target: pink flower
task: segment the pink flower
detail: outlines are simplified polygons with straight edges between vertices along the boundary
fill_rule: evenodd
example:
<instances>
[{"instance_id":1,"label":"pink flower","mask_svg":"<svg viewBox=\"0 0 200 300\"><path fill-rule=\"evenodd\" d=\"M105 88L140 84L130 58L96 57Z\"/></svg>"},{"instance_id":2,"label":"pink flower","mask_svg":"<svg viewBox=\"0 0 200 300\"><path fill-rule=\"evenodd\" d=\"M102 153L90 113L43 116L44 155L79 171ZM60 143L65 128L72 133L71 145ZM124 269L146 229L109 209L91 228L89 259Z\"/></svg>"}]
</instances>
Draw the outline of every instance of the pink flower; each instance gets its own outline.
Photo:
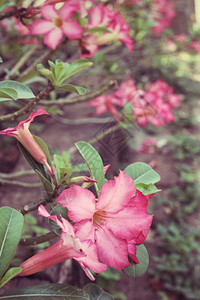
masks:
<instances>
[{"instance_id":1,"label":"pink flower","mask_svg":"<svg viewBox=\"0 0 200 300\"><path fill-rule=\"evenodd\" d=\"M42 205L38 208L39 214L50 219L56 222L61 229L61 233L60 240L48 248L30 258L21 264L20 267L23 269L19 276L25 276L30 275L43 270L43 269L72 258L77 261L78 261L88 277L92 280L95 279L91 273L89 269L97 273L104 272L107 267L105 264L99 262L97 257L96 248L95 244L90 240L86 239L83 241L76 237L73 226L65 219L60 215L61 221L55 216L57 215L51 216Z\"/></svg>"},{"instance_id":2,"label":"pink flower","mask_svg":"<svg viewBox=\"0 0 200 300\"><path fill-rule=\"evenodd\" d=\"M136 256L136 248L135 244L143 243L148 235L149 228L151 224L153 216L147 214L147 208L148 200L143 194L136 190L133 180L121 170L119 176L114 180L110 180L103 184L98 200L97 202L93 193L76 185L63 191L58 198L57 202L68 209L68 217L76 224L74 225L76 236L81 240L90 240L96 245L99 261L110 267L120 270L129 265L128 256L129 254L136 263L139 262Z\"/></svg>"},{"instance_id":3,"label":"pink flower","mask_svg":"<svg viewBox=\"0 0 200 300\"><path fill-rule=\"evenodd\" d=\"M32 28L31 33L34 35L41 34L45 34L44 43L52 49L55 49L62 39L64 34L69 39L75 39L81 37L82 29L78 22L75 20L70 20L70 18L74 16L76 11L79 8L75 5L70 5L67 1L61 8L59 12L56 11L55 6L51 5L43 6L41 9L41 13L44 20L37 20L32 24Z\"/></svg>"},{"instance_id":4,"label":"pink flower","mask_svg":"<svg viewBox=\"0 0 200 300\"><path fill-rule=\"evenodd\" d=\"M19 123L16 127L12 128L8 128L4 130L0 131L0 134L12 137L15 137L26 149L32 156L35 160L42 164L44 164L49 172L52 173L52 169L49 165L45 154L30 132L29 129L30 124L31 124L36 116L39 116L45 114L49 114L42 108L40 108L36 113L32 112L27 120L24 120L20 122Z\"/></svg>"}]
</instances>

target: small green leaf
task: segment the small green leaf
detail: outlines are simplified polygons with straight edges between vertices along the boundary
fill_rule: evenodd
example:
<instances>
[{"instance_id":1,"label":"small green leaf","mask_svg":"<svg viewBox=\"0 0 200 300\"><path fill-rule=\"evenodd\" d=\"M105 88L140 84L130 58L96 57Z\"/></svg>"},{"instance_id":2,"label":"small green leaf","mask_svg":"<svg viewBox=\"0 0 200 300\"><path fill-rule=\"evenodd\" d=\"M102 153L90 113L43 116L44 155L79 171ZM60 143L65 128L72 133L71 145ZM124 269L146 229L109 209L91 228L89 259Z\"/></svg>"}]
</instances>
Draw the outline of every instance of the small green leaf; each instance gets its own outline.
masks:
<instances>
[{"instance_id":1,"label":"small green leaf","mask_svg":"<svg viewBox=\"0 0 200 300\"><path fill-rule=\"evenodd\" d=\"M133 263L133 265L128 266L124 269L122 271L129 276L134 278L137 277L142 276L147 270L149 263L149 258L147 250L144 244L136 245L137 249L136 255L139 261L139 264Z\"/></svg>"},{"instance_id":2,"label":"small green leaf","mask_svg":"<svg viewBox=\"0 0 200 300\"><path fill-rule=\"evenodd\" d=\"M114 299L111 295L106 292L100 287L96 284L90 283L92 284L87 284L84 288L83 290L88 293L88 294L90 298L88 299L93 300L114 300Z\"/></svg>"},{"instance_id":3,"label":"small green leaf","mask_svg":"<svg viewBox=\"0 0 200 300\"><path fill-rule=\"evenodd\" d=\"M61 76L62 82L64 81L73 75L83 70L84 69L89 67L92 66L93 63L86 59L82 59L75 61L68 67L66 69L62 77Z\"/></svg>"},{"instance_id":4,"label":"small green leaf","mask_svg":"<svg viewBox=\"0 0 200 300\"><path fill-rule=\"evenodd\" d=\"M33 136L36 141L39 145L45 154L45 155L47 159L47 161L50 166L52 166L51 158L50 155L48 147L44 141L39 137L37 136Z\"/></svg>"},{"instance_id":5,"label":"small green leaf","mask_svg":"<svg viewBox=\"0 0 200 300\"><path fill-rule=\"evenodd\" d=\"M35 97L33 93L30 88L23 84L19 82L10 80L7 80L0 82L0 89L3 88L7 88L15 90L17 93L17 99L26 99L33 98Z\"/></svg>"},{"instance_id":6,"label":"small green leaf","mask_svg":"<svg viewBox=\"0 0 200 300\"><path fill-rule=\"evenodd\" d=\"M46 178L37 170L35 170L35 171L43 185L44 188L47 194L48 198L52 195L53 191L53 187L51 183L51 182L48 181L47 178Z\"/></svg>"},{"instance_id":7,"label":"small green leaf","mask_svg":"<svg viewBox=\"0 0 200 300\"><path fill-rule=\"evenodd\" d=\"M94 33L97 32L103 32L101 33L108 32L112 32L105 27L94 27L92 28L86 29L85 32L93 33L94 31Z\"/></svg>"},{"instance_id":8,"label":"small green leaf","mask_svg":"<svg viewBox=\"0 0 200 300\"><path fill-rule=\"evenodd\" d=\"M72 85L73 84L66 84L56 87L56 89L67 90L67 91L74 92L80 95L84 95L86 93L86 89L84 87Z\"/></svg>"},{"instance_id":9,"label":"small green leaf","mask_svg":"<svg viewBox=\"0 0 200 300\"><path fill-rule=\"evenodd\" d=\"M0 63L4 62L3 61L1 55L0 58Z\"/></svg>"},{"instance_id":10,"label":"small green leaf","mask_svg":"<svg viewBox=\"0 0 200 300\"><path fill-rule=\"evenodd\" d=\"M62 181L65 180L69 179L72 173L72 168L70 167L66 167L66 163L63 158L62 156L55 154L54 156L54 160L56 168L57 174L57 179L59 184L62 184Z\"/></svg>"},{"instance_id":11,"label":"small green leaf","mask_svg":"<svg viewBox=\"0 0 200 300\"><path fill-rule=\"evenodd\" d=\"M68 220L69 220L68 215L68 210L67 208L63 208L60 204L57 204L52 210L50 213L50 215L57 215L60 221L60 213L62 217ZM49 219L48 221L49 221L50 226L54 232L58 235L62 234L61 233L61 229L53 220Z\"/></svg>"},{"instance_id":12,"label":"small green leaf","mask_svg":"<svg viewBox=\"0 0 200 300\"><path fill-rule=\"evenodd\" d=\"M0 260L0 278L1 278L8 267L14 255L20 239L24 222L24 220L23 215L16 210L12 208L8 207L4 207L0 208Z\"/></svg>"},{"instance_id":13,"label":"small green leaf","mask_svg":"<svg viewBox=\"0 0 200 300\"><path fill-rule=\"evenodd\" d=\"M151 184L137 183L139 184L135 184L136 189L140 191L140 193L141 191L143 195L148 195L156 193L162 190L157 189L157 188L154 184L150 183Z\"/></svg>"},{"instance_id":14,"label":"small green leaf","mask_svg":"<svg viewBox=\"0 0 200 300\"><path fill-rule=\"evenodd\" d=\"M23 269L19 267L14 267L10 269L9 269L1 280L0 283L0 288L2 287L14 277L18 274L21 273L21 272Z\"/></svg>"},{"instance_id":15,"label":"small green leaf","mask_svg":"<svg viewBox=\"0 0 200 300\"><path fill-rule=\"evenodd\" d=\"M89 295L83 290L73 286L67 286L60 284L47 284L45 285L33 286L11 291L0 296L0 299L12 300L16 299L20 300L24 299L31 300L31 299L38 300L53 300L57 299L68 300L90 300Z\"/></svg>"},{"instance_id":16,"label":"small green leaf","mask_svg":"<svg viewBox=\"0 0 200 300\"><path fill-rule=\"evenodd\" d=\"M80 153L84 159L87 165L91 176L91 178L99 182L95 183L94 184L95 188L98 195L100 192L101 187L105 182L104 169L102 160L98 152L89 144L83 141L78 141L80 142L75 143L75 145Z\"/></svg>"},{"instance_id":17,"label":"small green leaf","mask_svg":"<svg viewBox=\"0 0 200 300\"><path fill-rule=\"evenodd\" d=\"M1 102L9 100L17 100L18 98L18 94L14 89L8 88L0 88L0 102Z\"/></svg>"},{"instance_id":18,"label":"small green leaf","mask_svg":"<svg viewBox=\"0 0 200 300\"><path fill-rule=\"evenodd\" d=\"M32 168L34 171L38 170L47 180L49 177L45 171L43 164L40 163L35 160L25 148L19 141L18 144L18 145L21 152L24 157L28 163Z\"/></svg>"},{"instance_id":19,"label":"small green leaf","mask_svg":"<svg viewBox=\"0 0 200 300\"><path fill-rule=\"evenodd\" d=\"M53 72L46 68L41 64L38 64L37 67L37 71L42 75L48 78L52 83L53 85L54 79Z\"/></svg>"},{"instance_id":20,"label":"small green leaf","mask_svg":"<svg viewBox=\"0 0 200 300\"><path fill-rule=\"evenodd\" d=\"M159 181L160 179L160 178L159 174L155 171L148 165L144 163L140 162L136 162L138 163L134 163L128 166L124 171L127 174L133 179L135 184L141 183L148 184L152 183L153 184Z\"/></svg>"}]
</instances>

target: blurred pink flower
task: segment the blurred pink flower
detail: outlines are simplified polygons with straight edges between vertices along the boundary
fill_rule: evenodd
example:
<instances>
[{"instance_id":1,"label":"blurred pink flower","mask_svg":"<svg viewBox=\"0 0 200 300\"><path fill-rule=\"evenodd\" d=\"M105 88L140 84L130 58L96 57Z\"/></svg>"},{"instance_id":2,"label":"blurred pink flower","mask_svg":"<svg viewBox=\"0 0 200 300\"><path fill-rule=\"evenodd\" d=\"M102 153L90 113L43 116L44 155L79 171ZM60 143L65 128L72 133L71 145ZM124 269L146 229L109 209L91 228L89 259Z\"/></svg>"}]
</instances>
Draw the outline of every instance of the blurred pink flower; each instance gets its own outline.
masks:
<instances>
[{"instance_id":1,"label":"blurred pink flower","mask_svg":"<svg viewBox=\"0 0 200 300\"><path fill-rule=\"evenodd\" d=\"M55 9L55 6L51 5L42 6L41 11L42 17L45 19L41 20L36 20L32 25L31 33L34 35L43 34L45 35L44 40L45 44L52 49L55 49L62 39L64 34L69 39L75 39L81 37L82 29L78 22L75 20L69 20L74 16L76 12L79 7L78 3L75 5L71 5L67 1L61 8L59 12Z\"/></svg>"},{"instance_id":2,"label":"blurred pink flower","mask_svg":"<svg viewBox=\"0 0 200 300\"><path fill-rule=\"evenodd\" d=\"M51 216L41 204L38 210L38 214L53 220L61 229L61 233L60 240L48 248L30 258L21 264L20 267L24 270L17 276L25 276L30 275L43 270L43 269L72 258L77 261L78 261L88 277L92 280L96 279L91 273L89 269L97 273L104 272L107 268L107 266L99 261L97 255L96 247L94 243L90 240L86 239L82 241L76 236L73 225L71 224L65 219L60 215L61 221L55 215Z\"/></svg>"},{"instance_id":3,"label":"blurred pink flower","mask_svg":"<svg viewBox=\"0 0 200 300\"><path fill-rule=\"evenodd\" d=\"M90 240L96 245L99 261L110 267L120 270L129 265L128 254L137 263L139 262L136 256L136 245L144 242L148 234L149 228L151 224L153 216L147 214L147 210L148 198L135 189L133 180L121 170L119 176L112 180L110 180L103 184L98 200L97 202L93 193L76 185L63 191L58 198L56 202L68 209L68 217L76 224L74 225L76 236L81 240Z\"/></svg>"},{"instance_id":4,"label":"blurred pink flower","mask_svg":"<svg viewBox=\"0 0 200 300\"><path fill-rule=\"evenodd\" d=\"M143 142L140 148L137 149L138 152L151 154L155 152L156 143L157 143L156 139L152 138L146 138Z\"/></svg>"},{"instance_id":5,"label":"blurred pink flower","mask_svg":"<svg viewBox=\"0 0 200 300\"><path fill-rule=\"evenodd\" d=\"M29 129L30 124L31 124L36 116L39 116L45 114L49 114L42 108L40 108L36 113L32 112L27 120L24 120L20 122L19 123L16 127L12 128L8 128L4 130L0 131L0 134L7 136L14 137L21 143L32 156L34 159L40 163L45 165L48 171L52 174L53 170L52 169L49 165L45 154L30 132Z\"/></svg>"}]
</instances>

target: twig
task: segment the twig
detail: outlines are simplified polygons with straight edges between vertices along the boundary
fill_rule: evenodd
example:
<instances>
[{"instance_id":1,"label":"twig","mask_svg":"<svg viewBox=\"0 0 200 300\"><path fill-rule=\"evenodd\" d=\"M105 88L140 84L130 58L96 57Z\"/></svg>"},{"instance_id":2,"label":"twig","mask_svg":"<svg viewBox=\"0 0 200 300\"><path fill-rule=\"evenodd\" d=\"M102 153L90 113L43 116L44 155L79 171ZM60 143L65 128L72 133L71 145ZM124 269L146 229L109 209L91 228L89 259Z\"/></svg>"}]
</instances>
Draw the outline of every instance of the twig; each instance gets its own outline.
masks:
<instances>
[{"instance_id":1,"label":"twig","mask_svg":"<svg viewBox=\"0 0 200 300\"><path fill-rule=\"evenodd\" d=\"M51 240L59 236L54 232L49 232L45 234L40 236L28 238L21 239L19 243L19 245L26 246L28 246L40 244Z\"/></svg>"},{"instance_id":2,"label":"twig","mask_svg":"<svg viewBox=\"0 0 200 300\"><path fill-rule=\"evenodd\" d=\"M27 183L19 181L7 179L0 178L0 183L5 184L11 185L15 185L20 187L29 188L36 188L41 187L41 183Z\"/></svg>"},{"instance_id":3,"label":"twig","mask_svg":"<svg viewBox=\"0 0 200 300\"><path fill-rule=\"evenodd\" d=\"M0 122L2 122L12 120L12 121L16 119L26 113L30 111L32 108L34 106L42 99L46 98L54 89L54 88L50 82L49 81L49 85L35 97L35 98L22 108L15 112L7 115L3 116L0 117Z\"/></svg>"},{"instance_id":4,"label":"twig","mask_svg":"<svg viewBox=\"0 0 200 300\"><path fill-rule=\"evenodd\" d=\"M114 120L110 117L106 118L95 118L89 117L91 118L74 119L68 119L55 116L54 115L54 119L64 124L69 125L73 125L90 124L102 124L114 122L112 121Z\"/></svg>"},{"instance_id":5,"label":"twig","mask_svg":"<svg viewBox=\"0 0 200 300\"><path fill-rule=\"evenodd\" d=\"M23 8L16 9L18 8L13 8L11 11L3 12L0 14L0 21L6 18L8 18L15 15L18 15L23 12L27 10L26 9L22 7Z\"/></svg>"},{"instance_id":6,"label":"twig","mask_svg":"<svg viewBox=\"0 0 200 300\"><path fill-rule=\"evenodd\" d=\"M96 91L85 94L87 95L75 97L71 99L60 99L53 101L44 100L40 102L43 105L50 106L54 105L58 106L63 105L70 105L82 102L86 102L87 101L95 98L101 95L107 91L112 88L115 89L117 86L117 82L113 80L110 80L109 82L100 89Z\"/></svg>"},{"instance_id":7,"label":"twig","mask_svg":"<svg viewBox=\"0 0 200 300\"><path fill-rule=\"evenodd\" d=\"M41 204L45 204L47 202L45 201L47 200L44 199L40 200L40 201L29 204L27 204L20 209L19 212L23 214L23 215L27 214L32 211L36 210Z\"/></svg>"},{"instance_id":8,"label":"twig","mask_svg":"<svg viewBox=\"0 0 200 300\"><path fill-rule=\"evenodd\" d=\"M14 178L24 176L30 175L34 175L36 173L32 170L21 170L23 171L19 171L14 173L6 174L8 173L0 173L0 177L5 178Z\"/></svg>"}]
</instances>

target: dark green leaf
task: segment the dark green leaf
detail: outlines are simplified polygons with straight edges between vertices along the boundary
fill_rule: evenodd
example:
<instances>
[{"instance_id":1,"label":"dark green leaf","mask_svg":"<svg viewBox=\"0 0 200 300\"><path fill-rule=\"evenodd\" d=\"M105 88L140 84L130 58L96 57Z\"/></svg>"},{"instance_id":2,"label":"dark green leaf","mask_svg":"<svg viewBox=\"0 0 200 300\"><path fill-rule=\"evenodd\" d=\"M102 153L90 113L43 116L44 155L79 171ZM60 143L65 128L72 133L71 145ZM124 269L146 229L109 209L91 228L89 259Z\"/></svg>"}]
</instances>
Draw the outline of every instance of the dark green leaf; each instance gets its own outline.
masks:
<instances>
[{"instance_id":1,"label":"dark green leaf","mask_svg":"<svg viewBox=\"0 0 200 300\"><path fill-rule=\"evenodd\" d=\"M156 193L160 191L161 190L157 189L155 185L151 183L149 184L137 183L139 184L135 184L136 189L143 193L143 195L148 195Z\"/></svg>"},{"instance_id":2,"label":"dark green leaf","mask_svg":"<svg viewBox=\"0 0 200 300\"><path fill-rule=\"evenodd\" d=\"M152 183L153 184L159 181L160 179L160 178L159 174L155 171L148 165L144 163L140 162L136 162L138 163L134 163L128 166L124 171L127 174L133 179L135 184L141 183L148 184Z\"/></svg>"},{"instance_id":3,"label":"dark green leaf","mask_svg":"<svg viewBox=\"0 0 200 300\"><path fill-rule=\"evenodd\" d=\"M10 269L9 269L1 280L0 283L0 288L2 287L14 277L22 271L22 268L18 267L14 267Z\"/></svg>"},{"instance_id":4,"label":"dark green leaf","mask_svg":"<svg viewBox=\"0 0 200 300\"><path fill-rule=\"evenodd\" d=\"M67 208L63 208L61 205L57 204L52 210L50 213L50 215L57 215L57 216L60 220L60 216L59 215L61 214L63 218L67 219L69 220L68 216L68 212ZM61 231L60 227L52 220L50 219L48 220L51 227L54 232L58 235L62 234L61 233Z\"/></svg>"},{"instance_id":5,"label":"dark green leaf","mask_svg":"<svg viewBox=\"0 0 200 300\"><path fill-rule=\"evenodd\" d=\"M21 152L24 157L30 166L32 167L34 171L38 170L47 180L48 178L48 176L45 171L43 164L40 163L35 160L25 148L19 141L18 144L18 145Z\"/></svg>"},{"instance_id":6,"label":"dark green leaf","mask_svg":"<svg viewBox=\"0 0 200 300\"><path fill-rule=\"evenodd\" d=\"M80 141L76 143L75 144L78 150L84 159L87 165L91 176L91 178L99 182L95 183L94 184L95 188L98 195L100 192L101 187L105 182L104 169L102 160L98 152L89 144L83 141Z\"/></svg>"},{"instance_id":7,"label":"dark green leaf","mask_svg":"<svg viewBox=\"0 0 200 300\"><path fill-rule=\"evenodd\" d=\"M74 92L80 95L84 95L86 93L86 89L83 87L79 86L75 86L71 84L66 84L56 87L56 89L69 91L70 92Z\"/></svg>"},{"instance_id":8,"label":"dark green leaf","mask_svg":"<svg viewBox=\"0 0 200 300\"><path fill-rule=\"evenodd\" d=\"M16 210L12 208L8 207L4 207L0 208L0 279L8 267L14 255L20 239L22 231L24 220L23 215Z\"/></svg>"},{"instance_id":9,"label":"dark green leaf","mask_svg":"<svg viewBox=\"0 0 200 300\"><path fill-rule=\"evenodd\" d=\"M0 88L0 102L1 102L9 100L14 100L18 99L18 94L14 89L8 88Z\"/></svg>"},{"instance_id":10,"label":"dark green leaf","mask_svg":"<svg viewBox=\"0 0 200 300\"><path fill-rule=\"evenodd\" d=\"M15 90L17 93L17 99L26 99L33 98L35 97L33 93L30 88L23 84L19 82L10 80L7 80L0 82L0 89L3 88L7 88Z\"/></svg>"},{"instance_id":11,"label":"dark green leaf","mask_svg":"<svg viewBox=\"0 0 200 300\"><path fill-rule=\"evenodd\" d=\"M59 299L66 300L90 300L89 295L83 290L76 287L71 286L67 286L60 284L45 284L47 285L42 285L15 290L4 294L0 296L0 299L13 300L21 300L25 299L30 300L34 299L37 300L55 300Z\"/></svg>"},{"instance_id":12,"label":"dark green leaf","mask_svg":"<svg viewBox=\"0 0 200 300\"><path fill-rule=\"evenodd\" d=\"M48 164L51 166L52 166L51 159L48 147L44 141L39 137L37 136L33 136L36 141L39 145L45 154L45 155L47 159Z\"/></svg>"},{"instance_id":13,"label":"dark green leaf","mask_svg":"<svg viewBox=\"0 0 200 300\"><path fill-rule=\"evenodd\" d=\"M90 298L88 299L93 300L112 300L114 299L111 295L106 292L101 288L98 285L94 284L87 284L84 288L83 290L88 293L88 294Z\"/></svg>"},{"instance_id":14,"label":"dark green leaf","mask_svg":"<svg viewBox=\"0 0 200 300\"><path fill-rule=\"evenodd\" d=\"M47 178L46 178L37 170L35 170L35 171L43 185L44 188L47 194L48 198L52 195L53 191L53 187L51 183L52 182L49 182Z\"/></svg>"},{"instance_id":15,"label":"dark green leaf","mask_svg":"<svg viewBox=\"0 0 200 300\"><path fill-rule=\"evenodd\" d=\"M121 270L129 276L134 278L137 277L142 276L146 271L148 267L149 263L149 258L147 250L144 244L136 245L137 249L136 255L139 261L139 264L133 263L133 265L127 266L125 269Z\"/></svg>"}]
</instances>

